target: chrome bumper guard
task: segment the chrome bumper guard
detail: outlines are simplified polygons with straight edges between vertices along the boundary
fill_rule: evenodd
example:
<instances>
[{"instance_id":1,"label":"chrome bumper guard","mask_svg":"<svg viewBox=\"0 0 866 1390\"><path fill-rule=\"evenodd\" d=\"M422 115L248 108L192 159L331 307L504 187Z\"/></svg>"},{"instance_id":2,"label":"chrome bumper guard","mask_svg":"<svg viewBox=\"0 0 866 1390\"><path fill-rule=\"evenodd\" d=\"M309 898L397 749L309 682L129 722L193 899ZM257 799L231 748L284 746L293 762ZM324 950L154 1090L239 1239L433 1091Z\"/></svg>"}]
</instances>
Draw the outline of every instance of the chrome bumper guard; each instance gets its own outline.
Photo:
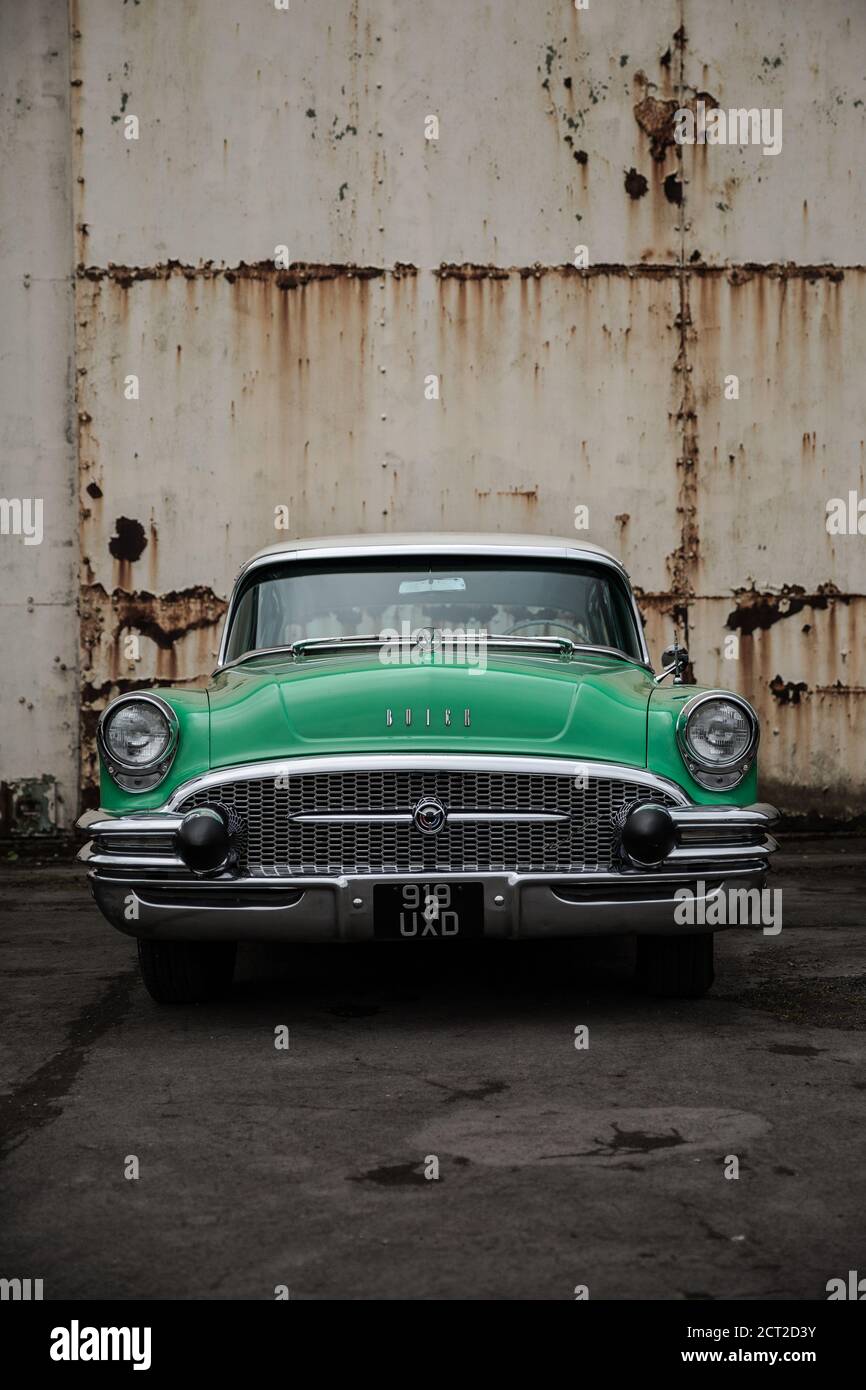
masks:
<instances>
[{"instance_id":1,"label":"chrome bumper guard","mask_svg":"<svg viewBox=\"0 0 866 1390\"><path fill-rule=\"evenodd\" d=\"M677 844L658 868L585 873L457 872L243 878L226 875L205 879L194 876L174 850L174 833L183 819L178 813L156 812L114 818L92 811L81 818L78 826L92 837L77 856L88 865L91 891L109 923L129 935L152 939L283 941L304 942L368 941L374 939L373 890L378 883L481 883L485 937L526 939L613 934L695 932L694 926L676 922L677 891L686 888L695 896L696 920L704 922L708 906L733 889L762 889L776 842L770 833L779 817L772 806L682 806L668 808L677 830Z\"/></svg>"}]
</instances>

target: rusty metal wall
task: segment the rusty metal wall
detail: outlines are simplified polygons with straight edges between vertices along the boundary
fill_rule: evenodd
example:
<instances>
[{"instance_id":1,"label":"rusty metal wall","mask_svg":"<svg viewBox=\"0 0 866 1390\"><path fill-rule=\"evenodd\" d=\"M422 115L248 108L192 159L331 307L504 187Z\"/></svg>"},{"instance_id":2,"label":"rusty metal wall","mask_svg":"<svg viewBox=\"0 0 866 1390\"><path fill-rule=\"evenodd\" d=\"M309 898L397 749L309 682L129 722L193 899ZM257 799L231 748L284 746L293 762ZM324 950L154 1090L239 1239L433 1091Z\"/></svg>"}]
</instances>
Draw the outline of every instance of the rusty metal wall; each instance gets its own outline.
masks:
<instances>
[{"instance_id":1,"label":"rusty metal wall","mask_svg":"<svg viewBox=\"0 0 866 1390\"><path fill-rule=\"evenodd\" d=\"M788 810L848 818L864 811L864 613L866 536L827 534L827 499L866 494L863 295L866 6L859 0L657 0L461 3L456 0L291 0L286 11L269 2L71 0L69 25L81 578L82 780L90 782L93 721L112 692L162 680L199 681L210 667L232 575L249 552L276 539L275 507L289 507L291 534L440 528L569 532L577 505L589 506L588 538L622 555L639 590L654 655L677 631L688 640L697 679L744 691L764 717L763 790ZM783 150L773 157L752 146L677 146L672 112L700 98L710 105L783 109ZM739 376L739 400L725 400L724 378ZM576 246L588 247L589 269L574 269ZM424 398L429 376L439 377L439 400ZM424 138L429 115L439 117L438 140ZM290 269L275 266L275 248L286 246Z\"/></svg>"},{"instance_id":2,"label":"rusty metal wall","mask_svg":"<svg viewBox=\"0 0 866 1390\"><path fill-rule=\"evenodd\" d=\"M72 825L78 797L78 559L76 453L73 414L73 309L68 40L66 8L50 0L28 0L27 4L0 3L0 494L5 502L29 503L32 523L37 501L42 509L41 535L31 526L29 540L8 521L0 535L0 834L43 834Z\"/></svg>"}]
</instances>

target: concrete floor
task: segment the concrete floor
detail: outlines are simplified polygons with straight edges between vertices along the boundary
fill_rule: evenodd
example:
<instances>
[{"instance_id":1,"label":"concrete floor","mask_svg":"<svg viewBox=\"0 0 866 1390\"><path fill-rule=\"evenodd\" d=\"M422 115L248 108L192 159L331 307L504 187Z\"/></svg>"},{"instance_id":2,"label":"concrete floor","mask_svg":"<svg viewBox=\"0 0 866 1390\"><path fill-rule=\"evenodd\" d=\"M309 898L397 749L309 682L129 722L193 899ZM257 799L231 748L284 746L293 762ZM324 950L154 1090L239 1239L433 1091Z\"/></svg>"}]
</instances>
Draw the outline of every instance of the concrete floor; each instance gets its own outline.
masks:
<instances>
[{"instance_id":1,"label":"concrete floor","mask_svg":"<svg viewBox=\"0 0 866 1390\"><path fill-rule=\"evenodd\" d=\"M627 956L601 961L580 945L452 944L243 952L233 997L213 1007L160 1009L139 984L133 943L102 923L79 870L7 861L0 872L3 1004L0 1276L44 1278L46 1298L271 1298L280 1284L295 1298L479 1297L568 1299L584 1283L592 1298L824 1298L827 1279L866 1269L866 839L788 839L772 884L783 889L784 929L777 938L738 928L717 938L717 980L709 998L695 1002L646 1001L633 988ZM589 1025L589 1050L574 1049L574 1029ZM289 1051L275 1050L274 1029L290 1028ZM739 1157L739 1180L724 1177L726 1155ZM424 1178L425 1157L438 1156L439 1180ZM139 1160L139 1180L123 1177L128 1155Z\"/></svg>"}]
</instances>

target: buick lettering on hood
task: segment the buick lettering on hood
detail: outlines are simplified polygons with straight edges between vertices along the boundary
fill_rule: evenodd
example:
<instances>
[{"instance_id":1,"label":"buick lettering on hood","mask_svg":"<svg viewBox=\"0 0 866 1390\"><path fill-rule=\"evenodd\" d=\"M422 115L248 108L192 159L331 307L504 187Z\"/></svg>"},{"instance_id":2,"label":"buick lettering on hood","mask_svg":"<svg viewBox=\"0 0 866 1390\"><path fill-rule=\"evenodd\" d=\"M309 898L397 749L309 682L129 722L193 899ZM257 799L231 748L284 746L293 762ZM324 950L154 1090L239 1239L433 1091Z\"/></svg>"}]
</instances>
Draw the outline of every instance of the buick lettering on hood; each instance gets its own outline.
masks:
<instances>
[{"instance_id":1,"label":"buick lettering on hood","mask_svg":"<svg viewBox=\"0 0 866 1390\"><path fill-rule=\"evenodd\" d=\"M230 598L217 666L205 689L169 688L122 694L105 708L98 725L102 807L81 817L91 891L110 924L137 938L142 977L152 996L164 1004L202 1001L229 987L240 941L429 943L453 951L465 937L514 940L636 934L638 976L651 993L681 996L702 995L713 980L713 929L729 920L712 906L732 891L764 888L777 812L757 799L758 717L741 695L684 683L689 658L682 647L669 648L655 673L627 573L617 559L589 543L521 536L416 535L295 541L260 552L243 567ZM676 909L686 890L698 908L686 922Z\"/></svg>"}]
</instances>

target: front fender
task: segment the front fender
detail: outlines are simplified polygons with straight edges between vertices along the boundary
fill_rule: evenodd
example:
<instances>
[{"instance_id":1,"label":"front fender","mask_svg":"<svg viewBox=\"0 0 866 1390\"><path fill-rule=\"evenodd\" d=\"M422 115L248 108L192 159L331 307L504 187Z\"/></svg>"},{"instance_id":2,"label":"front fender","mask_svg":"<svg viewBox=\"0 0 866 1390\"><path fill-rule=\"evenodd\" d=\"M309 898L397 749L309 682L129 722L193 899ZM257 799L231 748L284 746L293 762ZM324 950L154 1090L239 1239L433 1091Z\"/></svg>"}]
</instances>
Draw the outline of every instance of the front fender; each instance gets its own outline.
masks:
<instances>
[{"instance_id":1,"label":"front fender","mask_svg":"<svg viewBox=\"0 0 866 1390\"><path fill-rule=\"evenodd\" d=\"M691 775L680 753L676 737L676 723L683 705L697 694L707 691L712 688L696 685L656 686L651 693L648 709L647 738L647 766L649 770L675 781L696 804L724 804L747 806L758 801L757 755L741 784L728 791L712 790L700 786Z\"/></svg>"},{"instance_id":2,"label":"front fender","mask_svg":"<svg viewBox=\"0 0 866 1390\"><path fill-rule=\"evenodd\" d=\"M179 739L176 754L170 770L162 782L150 791L137 793L122 789L111 779L100 753L100 806L107 811L144 811L160 807L178 785L209 769L209 709L208 696L206 690L166 687L146 692L156 694L174 709L179 721Z\"/></svg>"}]
</instances>

